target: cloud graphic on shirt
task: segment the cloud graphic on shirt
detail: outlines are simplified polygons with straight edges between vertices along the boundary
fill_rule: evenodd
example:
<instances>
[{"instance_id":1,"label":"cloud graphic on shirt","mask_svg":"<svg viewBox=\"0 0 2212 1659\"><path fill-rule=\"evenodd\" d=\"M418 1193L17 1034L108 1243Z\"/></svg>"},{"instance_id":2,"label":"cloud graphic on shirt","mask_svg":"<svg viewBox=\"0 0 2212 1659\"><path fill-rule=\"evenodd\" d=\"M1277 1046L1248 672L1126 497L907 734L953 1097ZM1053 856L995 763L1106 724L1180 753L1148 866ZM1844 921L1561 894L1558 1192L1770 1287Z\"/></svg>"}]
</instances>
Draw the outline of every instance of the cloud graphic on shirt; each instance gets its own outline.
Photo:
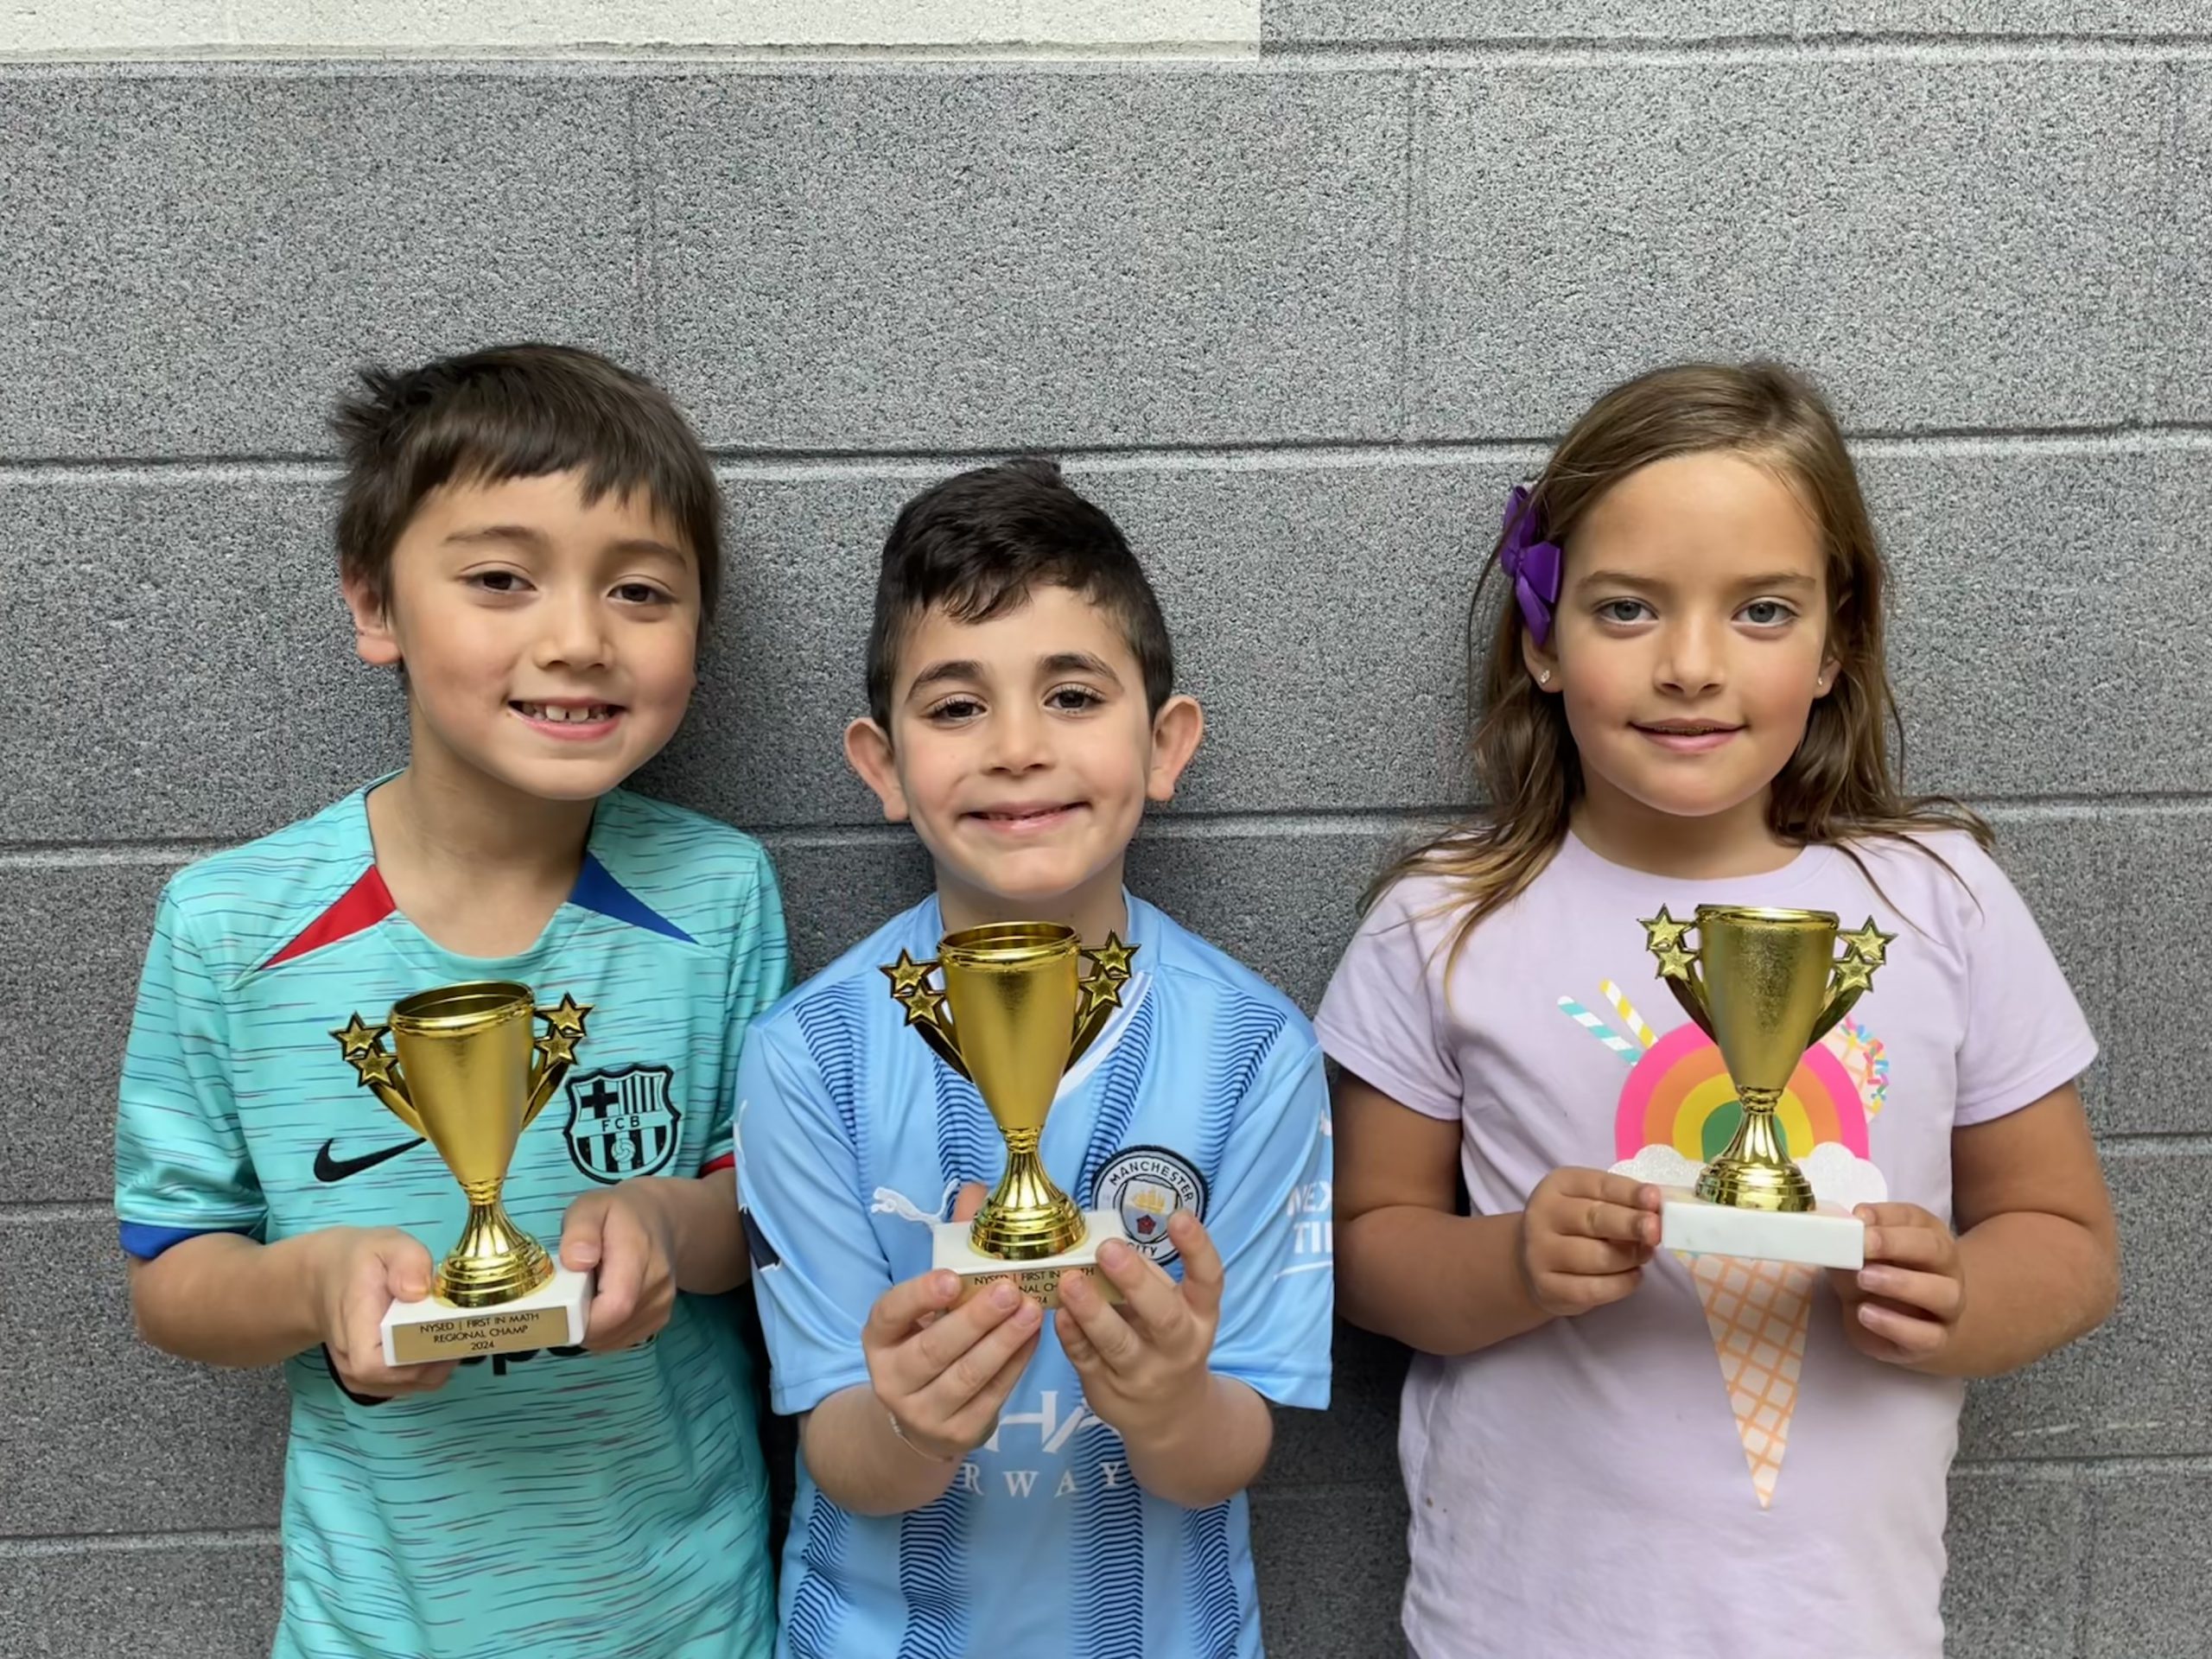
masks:
<instances>
[{"instance_id":1,"label":"cloud graphic on shirt","mask_svg":"<svg viewBox=\"0 0 2212 1659\"><path fill-rule=\"evenodd\" d=\"M1816 1199L1849 1210L1858 1205L1885 1202L1888 1195L1885 1178L1874 1164L1854 1154L1840 1142L1827 1142L1816 1147L1809 1155L1796 1161L1813 1187ZM1609 1173L1663 1186L1694 1187L1702 1166L1668 1144L1647 1144L1632 1158L1615 1163Z\"/></svg>"}]
</instances>

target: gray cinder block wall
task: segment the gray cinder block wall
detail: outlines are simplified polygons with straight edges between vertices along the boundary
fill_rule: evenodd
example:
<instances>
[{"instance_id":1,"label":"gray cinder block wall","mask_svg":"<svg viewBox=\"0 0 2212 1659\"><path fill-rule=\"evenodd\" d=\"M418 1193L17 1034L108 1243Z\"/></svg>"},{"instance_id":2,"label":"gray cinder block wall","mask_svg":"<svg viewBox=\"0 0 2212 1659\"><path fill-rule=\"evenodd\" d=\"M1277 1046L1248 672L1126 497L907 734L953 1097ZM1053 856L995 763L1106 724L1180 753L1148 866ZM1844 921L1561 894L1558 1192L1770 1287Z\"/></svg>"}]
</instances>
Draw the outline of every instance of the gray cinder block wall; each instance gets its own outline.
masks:
<instances>
[{"instance_id":1,"label":"gray cinder block wall","mask_svg":"<svg viewBox=\"0 0 2212 1659\"><path fill-rule=\"evenodd\" d=\"M734 581L691 724L647 783L764 834L781 862L805 966L912 893L922 867L839 765L835 732L856 707L871 554L896 503L929 478L1018 446L1058 450L1150 558L1212 730L1185 796L1140 843L1141 885L1311 1005L1379 858L1459 794L1458 637L1476 553L1509 483L1602 385L1662 358L1773 352L1817 372L1849 423L1898 577L1895 643L1914 783L1983 806L2107 1046L2088 1094L2126 1233L2126 1300L2108 1328L2026 1374L1975 1389L1961 1433L1948 1605L1957 1654L2120 1658L2212 1652L2212 1291L2207 1291L2212 803L2212 8L2202 0L1671 0L1655 5L1272 0L1257 60L1225 64L276 63L0 67L0 1653L194 1658L256 1652L272 1624L282 1412L275 1380L178 1365L133 1341L106 1199L117 1061L156 890L181 861L314 809L401 753L393 688L350 659L325 536L332 471L319 415L352 365L532 335L594 344L664 378L718 454L733 507ZM1403 1516L1391 1448L1401 1356L1347 1335L1328 1417L1289 1416L1255 1510L1269 1632L1285 1656L1392 1654Z\"/></svg>"}]
</instances>

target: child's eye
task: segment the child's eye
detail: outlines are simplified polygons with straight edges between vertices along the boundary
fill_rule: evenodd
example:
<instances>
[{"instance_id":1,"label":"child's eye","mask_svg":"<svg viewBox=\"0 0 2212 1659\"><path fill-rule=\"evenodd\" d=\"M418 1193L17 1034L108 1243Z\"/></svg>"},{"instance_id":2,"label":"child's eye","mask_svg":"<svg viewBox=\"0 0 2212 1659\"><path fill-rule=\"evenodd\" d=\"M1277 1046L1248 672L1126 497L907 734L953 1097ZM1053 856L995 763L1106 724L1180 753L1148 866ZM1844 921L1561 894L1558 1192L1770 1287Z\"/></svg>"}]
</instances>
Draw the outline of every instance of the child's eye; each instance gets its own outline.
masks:
<instances>
[{"instance_id":1,"label":"child's eye","mask_svg":"<svg viewBox=\"0 0 2212 1659\"><path fill-rule=\"evenodd\" d=\"M518 572L503 569L487 569L470 573L465 579L469 584L486 592L500 594L518 594L526 590L528 583Z\"/></svg>"},{"instance_id":2,"label":"child's eye","mask_svg":"<svg viewBox=\"0 0 2212 1659\"><path fill-rule=\"evenodd\" d=\"M619 584L613 591L614 597L621 602L638 605L672 604L674 597L664 589L652 583L640 581Z\"/></svg>"},{"instance_id":3,"label":"child's eye","mask_svg":"<svg viewBox=\"0 0 2212 1659\"><path fill-rule=\"evenodd\" d=\"M1752 601L1743 607L1740 614L1745 620L1757 626L1767 627L1779 626L1794 619L1796 612L1783 601L1770 599L1760 599Z\"/></svg>"},{"instance_id":4,"label":"child's eye","mask_svg":"<svg viewBox=\"0 0 2212 1659\"><path fill-rule=\"evenodd\" d=\"M1624 625L1635 623L1653 613L1648 602L1634 598L1619 598L1604 601L1596 607L1596 616L1602 621Z\"/></svg>"},{"instance_id":5,"label":"child's eye","mask_svg":"<svg viewBox=\"0 0 2212 1659\"><path fill-rule=\"evenodd\" d=\"M1077 684L1071 684L1055 688L1046 696L1047 706L1058 712L1080 712L1100 705L1104 700L1097 692L1089 687Z\"/></svg>"},{"instance_id":6,"label":"child's eye","mask_svg":"<svg viewBox=\"0 0 2212 1659\"><path fill-rule=\"evenodd\" d=\"M924 717L935 723L955 723L973 718L983 712L983 706L979 700L966 696L952 696L931 707Z\"/></svg>"}]
</instances>

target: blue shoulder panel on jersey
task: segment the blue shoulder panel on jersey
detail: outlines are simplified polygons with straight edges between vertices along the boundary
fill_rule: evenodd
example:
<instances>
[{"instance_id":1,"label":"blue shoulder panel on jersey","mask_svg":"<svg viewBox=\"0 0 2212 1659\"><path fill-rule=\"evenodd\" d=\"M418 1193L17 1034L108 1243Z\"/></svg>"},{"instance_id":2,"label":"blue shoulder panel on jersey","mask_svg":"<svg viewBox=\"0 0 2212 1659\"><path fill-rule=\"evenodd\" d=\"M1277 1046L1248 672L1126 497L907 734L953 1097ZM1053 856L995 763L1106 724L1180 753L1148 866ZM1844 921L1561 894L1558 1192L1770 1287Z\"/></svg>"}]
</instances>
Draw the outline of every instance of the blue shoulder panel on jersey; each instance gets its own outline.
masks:
<instances>
[{"instance_id":1,"label":"blue shoulder panel on jersey","mask_svg":"<svg viewBox=\"0 0 2212 1659\"><path fill-rule=\"evenodd\" d=\"M690 934L646 905L616 880L594 854L587 853L569 901L579 906L685 943L697 943Z\"/></svg>"},{"instance_id":2,"label":"blue shoulder panel on jersey","mask_svg":"<svg viewBox=\"0 0 2212 1659\"><path fill-rule=\"evenodd\" d=\"M213 1233L232 1233L251 1236L253 1228L182 1228L126 1222L119 1224L120 1244L125 1254L142 1261L152 1261L173 1247L193 1238Z\"/></svg>"}]
</instances>

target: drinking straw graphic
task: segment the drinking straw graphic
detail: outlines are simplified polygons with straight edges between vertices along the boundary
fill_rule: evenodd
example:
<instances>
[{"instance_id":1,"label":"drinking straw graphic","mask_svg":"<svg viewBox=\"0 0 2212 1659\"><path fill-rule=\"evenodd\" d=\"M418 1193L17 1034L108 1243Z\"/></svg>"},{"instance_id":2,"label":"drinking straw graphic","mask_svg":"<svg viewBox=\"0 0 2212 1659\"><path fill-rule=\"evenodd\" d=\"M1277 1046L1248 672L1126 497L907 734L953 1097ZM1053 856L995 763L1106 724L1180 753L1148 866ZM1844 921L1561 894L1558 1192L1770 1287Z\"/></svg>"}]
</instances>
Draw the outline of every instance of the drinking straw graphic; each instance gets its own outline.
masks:
<instances>
[{"instance_id":1,"label":"drinking straw graphic","mask_svg":"<svg viewBox=\"0 0 2212 1659\"><path fill-rule=\"evenodd\" d=\"M1638 1042L1646 1049L1652 1047L1657 1040L1652 1030L1638 1014L1615 982L1607 980L1601 982L1600 990Z\"/></svg>"},{"instance_id":2,"label":"drinking straw graphic","mask_svg":"<svg viewBox=\"0 0 2212 1659\"><path fill-rule=\"evenodd\" d=\"M1642 1052L1635 1043L1620 1036L1607 1027L1586 1007L1571 997L1562 996L1558 999L1558 1006L1575 1021L1632 1066L1640 1057Z\"/></svg>"}]
</instances>

